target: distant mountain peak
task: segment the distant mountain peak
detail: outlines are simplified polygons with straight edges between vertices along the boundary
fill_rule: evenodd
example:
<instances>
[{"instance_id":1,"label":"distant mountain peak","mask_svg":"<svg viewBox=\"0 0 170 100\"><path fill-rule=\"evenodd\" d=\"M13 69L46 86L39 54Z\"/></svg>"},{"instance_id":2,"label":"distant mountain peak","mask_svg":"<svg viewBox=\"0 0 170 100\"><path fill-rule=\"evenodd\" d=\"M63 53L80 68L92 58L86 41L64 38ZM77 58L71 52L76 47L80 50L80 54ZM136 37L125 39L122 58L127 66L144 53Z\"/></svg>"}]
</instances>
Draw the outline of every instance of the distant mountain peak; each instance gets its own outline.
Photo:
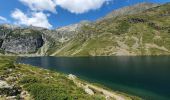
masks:
<instances>
[{"instance_id":1,"label":"distant mountain peak","mask_svg":"<svg viewBox=\"0 0 170 100\"><path fill-rule=\"evenodd\" d=\"M9 24L1 24L0 26L8 29L15 29L20 27L21 26Z\"/></svg>"},{"instance_id":2,"label":"distant mountain peak","mask_svg":"<svg viewBox=\"0 0 170 100\"><path fill-rule=\"evenodd\" d=\"M69 25L62 27L57 28L56 31L66 31L71 32L79 30L83 25L86 25L92 22L85 20L84 20L78 23Z\"/></svg>"},{"instance_id":3,"label":"distant mountain peak","mask_svg":"<svg viewBox=\"0 0 170 100\"><path fill-rule=\"evenodd\" d=\"M158 6L158 4L151 3L145 2L137 4L130 6L125 6L125 7L114 10L103 18L104 19L115 17L120 16L132 14L138 13L151 8Z\"/></svg>"}]
</instances>

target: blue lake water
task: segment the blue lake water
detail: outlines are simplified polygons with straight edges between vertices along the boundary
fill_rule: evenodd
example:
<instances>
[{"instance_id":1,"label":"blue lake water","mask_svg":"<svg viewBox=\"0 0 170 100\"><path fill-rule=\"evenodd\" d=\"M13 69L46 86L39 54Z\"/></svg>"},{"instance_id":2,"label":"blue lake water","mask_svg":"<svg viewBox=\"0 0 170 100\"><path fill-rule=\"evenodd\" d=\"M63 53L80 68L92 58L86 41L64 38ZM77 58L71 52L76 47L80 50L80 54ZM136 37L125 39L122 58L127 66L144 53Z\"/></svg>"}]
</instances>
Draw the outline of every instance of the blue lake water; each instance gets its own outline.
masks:
<instances>
[{"instance_id":1,"label":"blue lake water","mask_svg":"<svg viewBox=\"0 0 170 100\"><path fill-rule=\"evenodd\" d=\"M126 57L120 56L122 57L23 57L19 59L18 58L18 62L32 65L41 67L47 69L54 70L60 72L62 72L68 74L73 74L77 76L82 79L92 82L98 83L103 85L111 89L118 91L127 93L141 97L147 100L170 100L170 56L152 56Z\"/></svg>"}]
</instances>

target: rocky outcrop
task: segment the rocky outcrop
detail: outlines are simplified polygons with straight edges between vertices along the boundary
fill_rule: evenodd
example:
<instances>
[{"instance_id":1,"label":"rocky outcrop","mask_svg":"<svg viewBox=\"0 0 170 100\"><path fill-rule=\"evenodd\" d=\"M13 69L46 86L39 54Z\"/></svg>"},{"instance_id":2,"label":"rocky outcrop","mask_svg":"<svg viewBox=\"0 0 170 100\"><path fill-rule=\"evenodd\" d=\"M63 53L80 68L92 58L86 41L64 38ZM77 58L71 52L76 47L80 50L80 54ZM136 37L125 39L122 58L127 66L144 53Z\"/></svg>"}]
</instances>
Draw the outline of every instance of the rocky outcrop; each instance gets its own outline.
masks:
<instances>
[{"instance_id":1,"label":"rocky outcrop","mask_svg":"<svg viewBox=\"0 0 170 100\"><path fill-rule=\"evenodd\" d=\"M43 44L44 42L41 36L35 37L29 36L31 37L24 37L26 38L22 37L16 37L8 36L10 37L6 37L8 38L4 40L1 48L6 51L9 52L15 53L19 54L32 53L36 52L38 48L40 48Z\"/></svg>"},{"instance_id":2,"label":"rocky outcrop","mask_svg":"<svg viewBox=\"0 0 170 100\"><path fill-rule=\"evenodd\" d=\"M33 30L29 29L14 29L2 27L1 28L0 34L2 34L1 36L0 45L1 49L7 52L18 54L25 54L32 53L36 52L39 48L43 46L44 42L43 37L42 39L43 35L44 34L42 34L38 31Z\"/></svg>"},{"instance_id":3,"label":"rocky outcrop","mask_svg":"<svg viewBox=\"0 0 170 100\"><path fill-rule=\"evenodd\" d=\"M29 54L42 55L46 55L47 52L52 48L56 48L56 49L63 44L69 41L75 37L81 29L82 26L87 24L90 22L84 21L83 22L76 24L71 25L59 28L58 28L55 30L50 30L38 27L31 26L27 27L20 27L13 25L6 24L2 25L0 25L0 50L5 52L7 54L17 54L22 55Z\"/></svg>"},{"instance_id":4,"label":"rocky outcrop","mask_svg":"<svg viewBox=\"0 0 170 100\"><path fill-rule=\"evenodd\" d=\"M16 86L9 85L6 81L0 80L0 95L3 96L8 96L6 97L10 100L14 100L14 97L15 99L17 95L21 93L21 88ZM9 99L10 98L12 99Z\"/></svg>"},{"instance_id":5,"label":"rocky outcrop","mask_svg":"<svg viewBox=\"0 0 170 100\"><path fill-rule=\"evenodd\" d=\"M131 23L141 23L148 22L144 19L140 18L132 18L128 19L128 22Z\"/></svg>"},{"instance_id":6,"label":"rocky outcrop","mask_svg":"<svg viewBox=\"0 0 170 100\"><path fill-rule=\"evenodd\" d=\"M82 21L82 22L75 24L70 25L62 27L56 29L56 37L58 37L59 41L59 42L63 43L68 41L74 38L81 30L81 28L85 25L87 25L91 22L87 21Z\"/></svg>"}]
</instances>

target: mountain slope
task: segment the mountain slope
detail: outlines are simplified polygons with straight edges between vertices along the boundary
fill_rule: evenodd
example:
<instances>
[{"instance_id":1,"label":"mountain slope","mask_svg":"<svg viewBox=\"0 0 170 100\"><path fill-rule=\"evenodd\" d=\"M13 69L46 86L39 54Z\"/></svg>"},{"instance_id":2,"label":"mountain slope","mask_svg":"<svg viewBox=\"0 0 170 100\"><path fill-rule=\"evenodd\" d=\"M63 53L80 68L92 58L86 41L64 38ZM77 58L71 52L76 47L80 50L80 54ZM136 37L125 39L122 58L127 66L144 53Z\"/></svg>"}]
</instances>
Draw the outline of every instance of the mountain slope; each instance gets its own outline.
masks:
<instances>
[{"instance_id":1,"label":"mountain slope","mask_svg":"<svg viewBox=\"0 0 170 100\"><path fill-rule=\"evenodd\" d=\"M27 29L14 28L14 29L7 26L0 26L0 38L1 42L0 44L1 50L3 50L9 53L11 52L12 53L16 53L20 54L27 53L31 53L36 52L36 50L44 44L43 37L40 32L35 30Z\"/></svg>"},{"instance_id":2,"label":"mountain slope","mask_svg":"<svg viewBox=\"0 0 170 100\"><path fill-rule=\"evenodd\" d=\"M162 5L148 9L143 12L138 13L134 14L119 16L121 17L116 17L106 18L102 20L96 22L94 25L90 26L87 25L83 27L81 31L74 40L71 41L58 51L57 51L51 55L64 56L102 56L123 55L169 55L170 53L170 11L170 4L166 4Z\"/></svg>"},{"instance_id":3,"label":"mountain slope","mask_svg":"<svg viewBox=\"0 0 170 100\"><path fill-rule=\"evenodd\" d=\"M21 27L9 25L0 25L0 53L4 54L27 55L40 55L63 56L102 56L133 55L169 55L170 53L170 5L169 3L161 5L147 3L138 4L130 7L127 7L113 11L105 17L95 22L87 22L85 21L80 23L67 26L59 28L55 30L50 30L41 28L33 27Z\"/></svg>"},{"instance_id":4,"label":"mountain slope","mask_svg":"<svg viewBox=\"0 0 170 100\"><path fill-rule=\"evenodd\" d=\"M14 55L47 55L47 51L49 51L52 49L56 50L57 49L61 47L64 44L75 37L78 33L82 26L87 24L90 22L82 22L80 23L71 25L59 28L55 30L50 30L38 27L32 27L34 26L26 27L20 27L13 25L3 24L5 25L0 25L0 52L1 54Z\"/></svg>"},{"instance_id":5,"label":"mountain slope","mask_svg":"<svg viewBox=\"0 0 170 100\"><path fill-rule=\"evenodd\" d=\"M104 17L104 19L112 18L115 17L127 15L139 13L151 8L158 6L158 4L149 3L143 2L145 3L141 3L131 6L129 6L115 10Z\"/></svg>"}]
</instances>

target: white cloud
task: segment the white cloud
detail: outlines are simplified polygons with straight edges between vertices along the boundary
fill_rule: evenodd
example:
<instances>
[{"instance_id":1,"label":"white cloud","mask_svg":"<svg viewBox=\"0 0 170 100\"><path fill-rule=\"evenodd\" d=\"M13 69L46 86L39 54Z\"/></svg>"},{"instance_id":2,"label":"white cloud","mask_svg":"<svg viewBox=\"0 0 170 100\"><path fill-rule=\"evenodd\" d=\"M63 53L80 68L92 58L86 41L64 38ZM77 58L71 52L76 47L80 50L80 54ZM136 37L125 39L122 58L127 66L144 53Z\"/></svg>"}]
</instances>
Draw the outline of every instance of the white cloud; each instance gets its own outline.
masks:
<instances>
[{"instance_id":1,"label":"white cloud","mask_svg":"<svg viewBox=\"0 0 170 100\"><path fill-rule=\"evenodd\" d=\"M29 16L28 14L24 14L21 10L17 9L13 12L12 12L11 16L16 20L16 24L23 25L25 25L30 26L30 25L38 27L51 28L52 28L52 25L48 22L48 18L46 18L50 15L46 14L42 13L44 12L32 12Z\"/></svg>"},{"instance_id":2,"label":"white cloud","mask_svg":"<svg viewBox=\"0 0 170 100\"><path fill-rule=\"evenodd\" d=\"M8 22L8 20L4 17L0 16L0 21L4 22Z\"/></svg>"},{"instance_id":3,"label":"white cloud","mask_svg":"<svg viewBox=\"0 0 170 100\"><path fill-rule=\"evenodd\" d=\"M81 14L87 12L91 10L95 10L101 8L103 4L107 3L112 0L18 0L22 3L30 8L31 12L32 13L25 13L18 9L17 9L10 15L16 20L15 24L16 23L20 25L27 25L27 26L31 25L39 27L50 28L52 28L52 26L48 21L49 14L45 14L44 10L45 11L49 11L53 13L55 13L57 12L56 9L58 6L69 11L69 12L77 14Z\"/></svg>"},{"instance_id":4,"label":"white cloud","mask_svg":"<svg viewBox=\"0 0 170 100\"><path fill-rule=\"evenodd\" d=\"M30 8L31 10L36 11L49 11L55 13L56 13L56 7L59 6L62 8L67 10L71 12L72 13L81 14L87 12L91 10L95 10L100 8L103 4L109 2L107 1L112 1L110 0L18 0Z\"/></svg>"},{"instance_id":5,"label":"white cloud","mask_svg":"<svg viewBox=\"0 0 170 100\"><path fill-rule=\"evenodd\" d=\"M71 12L72 13L80 14L83 13L88 12L90 10L94 10L98 9L105 3L111 1L109 0L55 0L55 3L59 6Z\"/></svg>"},{"instance_id":6,"label":"white cloud","mask_svg":"<svg viewBox=\"0 0 170 100\"><path fill-rule=\"evenodd\" d=\"M56 13L56 4L52 1L54 0L18 0L30 8L31 10L36 11L45 11L43 10L49 11L55 13Z\"/></svg>"}]
</instances>

